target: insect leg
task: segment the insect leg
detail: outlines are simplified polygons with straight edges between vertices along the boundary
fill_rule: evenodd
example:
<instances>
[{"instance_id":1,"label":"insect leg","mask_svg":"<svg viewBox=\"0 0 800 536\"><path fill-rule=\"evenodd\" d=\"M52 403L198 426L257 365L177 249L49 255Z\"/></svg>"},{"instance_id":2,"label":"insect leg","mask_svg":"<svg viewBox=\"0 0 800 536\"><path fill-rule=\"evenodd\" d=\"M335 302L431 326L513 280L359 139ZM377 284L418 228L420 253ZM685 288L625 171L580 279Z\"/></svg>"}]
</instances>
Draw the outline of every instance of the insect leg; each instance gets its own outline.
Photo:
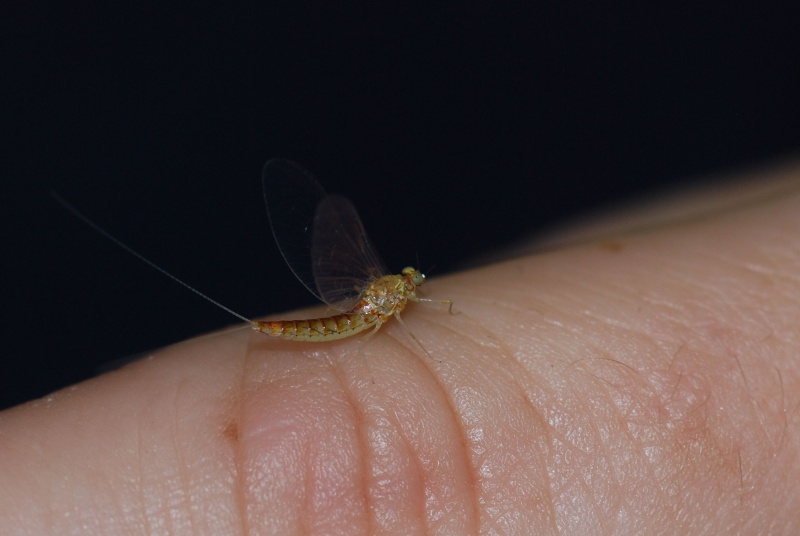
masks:
<instances>
[{"instance_id":1,"label":"insect leg","mask_svg":"<svg viewBox=\"0 0 800 536\"><path fill-rule=\"evenodd\" d=\"M454 302L451 300L437 300L424 298L412 297L411 301L419 302L432 303L449 305L449 314L455 314L452 310Z\"/></svg>"},{"instance_id":2,"label":"insect leg","mask_svg":"<svg viewBox=\"0 0 800 536\"><path fill-rule=\"evenodd\" d=\"M421 343L413 333L406 325L402 319L400 315L399 311L395 311L394 315L398 322L413 340L416 344L429 358L441 363L441 360L434 358ZM428 301L436 301L434 300L425 300Z\"/></svg>"}]
</instances>

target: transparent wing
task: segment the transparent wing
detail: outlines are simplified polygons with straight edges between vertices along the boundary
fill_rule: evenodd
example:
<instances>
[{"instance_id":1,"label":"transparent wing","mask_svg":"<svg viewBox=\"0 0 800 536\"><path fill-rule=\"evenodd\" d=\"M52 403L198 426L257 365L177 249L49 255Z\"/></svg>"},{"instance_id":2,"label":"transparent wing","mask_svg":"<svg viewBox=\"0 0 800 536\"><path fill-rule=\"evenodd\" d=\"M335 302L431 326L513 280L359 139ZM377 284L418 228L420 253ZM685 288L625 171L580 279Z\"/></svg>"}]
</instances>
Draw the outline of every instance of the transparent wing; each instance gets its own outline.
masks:
<instances>
[{"instance_id":1,"label":"transparent wing","mask_svg":"<svg viewBox=\"0 0 800 536\"><path fill-rule=\"evenodd\" d=\"M370 281L387 274L387 270L368 237L355 208L350 201L340 195L329 195L318 205L314 223L314 230L312 236L311 256L315 282L324 302L342 311L352 310Z\"/></svg>"},{"instance_id":2,"label":"transparent wing","mask_svg":"<svg viewBox=\"0 0 800 536\"><path fill-rule=\"evenodd\" d=\"M337 310L348 311L356 304L369 281L388 272L370 242L353 205L341 196L327 196L324 190L307 170L289 160L273 159L266 163L263 173L263 186L266 205L274 237L285 260L298 279L319 299Z\"/></svg>"},{"instance_id":3,"label":"transparent wing","mask_svg":"<svg viewBox=\"0 0 800 536\"><path fill-rule=\"evenodd\" d=\"M319 299L324 301L314 282L311 259L311 237L313 233L314 216L317 206L326 195L324 190L310 173L295 163L282 159L271 159L265 164L262 175L264 197L273 235L284 259L297 278Z\"/></svg>"}]
</instances>

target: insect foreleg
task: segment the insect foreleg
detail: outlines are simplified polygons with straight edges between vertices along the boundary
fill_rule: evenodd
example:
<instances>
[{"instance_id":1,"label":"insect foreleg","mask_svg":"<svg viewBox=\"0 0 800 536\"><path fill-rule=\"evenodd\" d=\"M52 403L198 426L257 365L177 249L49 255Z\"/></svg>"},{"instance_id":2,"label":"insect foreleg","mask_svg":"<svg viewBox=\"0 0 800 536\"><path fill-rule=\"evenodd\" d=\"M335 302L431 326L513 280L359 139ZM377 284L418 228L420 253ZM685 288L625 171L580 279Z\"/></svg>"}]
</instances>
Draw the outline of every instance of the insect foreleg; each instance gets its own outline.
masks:
<instances>
[{"instance_id":1,"label":"insect foreleg","mask_svg":"<svg viewBox=\"0 0 800 536\"><path fill-rule=\"evenodd\" d=\"M442 304L449 305L449 313L454 314L452 310L454 302L451 300L437 300L424 298L412 297L411 301L419 302L432 303Z\"/></svg>"}]
</instances>

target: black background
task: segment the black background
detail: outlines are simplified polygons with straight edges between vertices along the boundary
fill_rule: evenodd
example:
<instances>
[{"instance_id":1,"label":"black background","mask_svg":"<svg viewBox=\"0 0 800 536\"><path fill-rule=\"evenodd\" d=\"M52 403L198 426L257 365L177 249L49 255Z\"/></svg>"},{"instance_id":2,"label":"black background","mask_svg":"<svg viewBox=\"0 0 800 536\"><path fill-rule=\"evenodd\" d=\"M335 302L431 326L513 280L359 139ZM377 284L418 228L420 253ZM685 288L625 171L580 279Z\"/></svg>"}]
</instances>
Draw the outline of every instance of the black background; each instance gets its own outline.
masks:
<instances>
[{"instance_id":1,"label":"black background","mask_svg":"<svg viewBox=\"0 0 800 536\"><path fill-rule=\"evenodd\" d=\"M90 377L104 362L150 350L236 321L112 245L58 206L47 193L55 189L112 233L181 278L249 318L313 303L313 298L291 275L273 243L261 195L260 174L264 161L277 155L310 167L329 191L344 193L354 201L374 242L393 271L416 262L433 275L455 270L470 259L596 207L649 191L794 155L800 145L800 75L798 14L778 4L761 3L746 10L729 6L628 9L615 4L534 4L519 10L471 1L446 7L401 8L387 3L347 10L331 5L291 3L291 7L190 3L151 7L145 4L96 6L29 2L3 17L4 65L3 224L3 353L0 357L0 408Z\"/></svg>"}]
</instances>

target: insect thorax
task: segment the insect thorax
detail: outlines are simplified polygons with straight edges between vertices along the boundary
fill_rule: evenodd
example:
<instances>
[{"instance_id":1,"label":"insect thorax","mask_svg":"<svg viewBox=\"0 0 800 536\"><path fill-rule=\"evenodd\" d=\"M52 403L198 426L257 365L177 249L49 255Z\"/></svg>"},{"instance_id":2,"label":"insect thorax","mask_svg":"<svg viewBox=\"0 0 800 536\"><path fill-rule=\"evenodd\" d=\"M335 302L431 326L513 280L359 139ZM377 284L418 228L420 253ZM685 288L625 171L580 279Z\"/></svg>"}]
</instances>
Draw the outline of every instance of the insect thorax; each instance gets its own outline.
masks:
<instances>
[{"instance_id":1,"label":"insect thorax","mask_svg":"<svg viewBox=\"0 0 800 536\"><path fill-rule=\"evenodd\" d=\"M366 314L376 314L384 316L389 316L396 312L401 312L405 307L407 301L415 296L415 286L403 276L397 275L388 275L372 281L363 293L361 302L356 309L360 312Z\"/></svg>"}]
</instances>

